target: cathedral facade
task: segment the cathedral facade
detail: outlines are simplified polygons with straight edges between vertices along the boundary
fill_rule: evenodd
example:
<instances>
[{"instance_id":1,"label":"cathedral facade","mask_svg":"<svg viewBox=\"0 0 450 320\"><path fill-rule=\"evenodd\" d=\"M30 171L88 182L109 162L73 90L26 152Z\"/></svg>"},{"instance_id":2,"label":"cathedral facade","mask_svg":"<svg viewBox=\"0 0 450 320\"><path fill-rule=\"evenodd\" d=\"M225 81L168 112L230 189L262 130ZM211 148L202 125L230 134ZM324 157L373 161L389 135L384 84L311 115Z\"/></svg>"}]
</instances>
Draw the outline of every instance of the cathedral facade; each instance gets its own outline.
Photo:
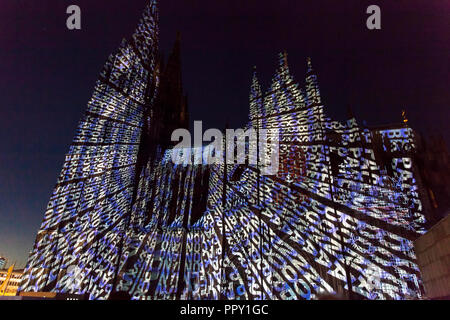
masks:
<instances>
[{"instance_id":1,"label":"cathedral facade","mask_svg":"<svg viewBox=\"0 0 450 320\"><path fill-rule=\"evenodd\" d=\"M142 19L130 40L124 40L118 50L110 56L99 78L85 114L80 123L51 198L27 264L19 291L48 291L88 295L90 299L107 299L118 292L125 293L132 299L313 299L327 292L342 293L353 299L396 299L421 298L423 290L412 242L426 230L425 212L430 205L421 195L422 183L414 158L417 152L415 133L406 123L374 128L359 125L352 115L344 123L328 118L320 94L317 76L309 59L304 87L296 83L290 73L286 54L282 54L270 88L263 92L255 72L250 89L248 121L243 129L267 130L270 141L279 141L279 169L276 175L262 175L260 166L249 164L175 164L170 160L174 149L170 140L173 129L188 127L189 119L186 100L181 83L180 46L178 37L167 63L162 62L158 53L158 13L156 1L150 0Z\"/></svg>"}]
</instances>

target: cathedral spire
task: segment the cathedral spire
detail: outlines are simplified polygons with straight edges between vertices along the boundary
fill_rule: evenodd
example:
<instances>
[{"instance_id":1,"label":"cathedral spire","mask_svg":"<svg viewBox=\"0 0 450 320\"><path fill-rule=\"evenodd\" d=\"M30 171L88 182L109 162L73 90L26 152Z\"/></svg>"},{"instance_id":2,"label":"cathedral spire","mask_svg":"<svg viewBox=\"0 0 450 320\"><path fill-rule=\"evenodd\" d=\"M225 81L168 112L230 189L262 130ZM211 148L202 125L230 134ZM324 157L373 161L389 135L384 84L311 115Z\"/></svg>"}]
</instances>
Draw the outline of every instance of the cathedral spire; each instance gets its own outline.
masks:
<instances>
[{"instance_id":1,"label":"cathedral spire","mask_svg":"<svg viewBox=\"0 0 450 320\"><path fill-rule=\"evenodd\" d=\"M166 64L161 75L160 88L159 86L158 109L162 115L161 125L164 127L161 134L163 136L164 141L170 141L170 134L177 128L189 128L189 116L187 98L183 93L182 78L181 49L181 36L180 32L177 32L176 40L175 40L172 51L170 53Z\"/></svg>"},{"instance_id":2,"label":"cathedral spire","mask_svg":"<svg viewBox=\"0 0 450 320\"><path fill-rule=\"evenodd\" d=\"M142 17L132 37L136 50L142 61L147 67L154 68L157 62L157 54L159 42L159 17L157 5L157 0L149 0Z\"/></svg>"},{"instance_id":3,"label":"cathedral spire","mask_svg":"<svg viewBox=\"0 0 450 320\"><path fill-rule=\"evenodd\" d=\"M167 80L171 85L175 89L182 91L182 83L181 60L181 34L178 30L176 37L173 47L172 51L168 59L168 61L164 71L164 74Z\"/></svg>"}]
</instances>

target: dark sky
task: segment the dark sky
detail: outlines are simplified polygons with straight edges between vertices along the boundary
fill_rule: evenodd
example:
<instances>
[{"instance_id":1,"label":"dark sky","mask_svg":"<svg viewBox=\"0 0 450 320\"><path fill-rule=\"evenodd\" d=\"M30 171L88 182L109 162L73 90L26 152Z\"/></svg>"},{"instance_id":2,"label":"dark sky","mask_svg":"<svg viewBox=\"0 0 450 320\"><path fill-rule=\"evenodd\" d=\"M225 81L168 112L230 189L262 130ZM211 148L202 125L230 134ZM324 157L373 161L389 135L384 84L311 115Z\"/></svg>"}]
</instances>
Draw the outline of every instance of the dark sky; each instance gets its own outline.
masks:
<instances>
[{"instance_id":1,"label":"dark sky","mask_svg":"<svg viewBox=\"0 0 450 320\"><path fill-rule=\"evenodd\" d=\"M160 6L161 49L167 55L172 46L177 29L182 32L183 84L189 96L191 120L203 120L204 128L223 127L227 120L234 129L245 123L248 112L248 96L253 66L256 65L264 88L269 86L277 64L278 53L287 49L290 68L296 80L303 84L307 56L311 56L314 67L318 73L321 92L329 115L339 120L345 119L347 106L351 105L358 120L366 120L369 125L399 122L402 108L407 110L411 126L422 132L442 132L449 142L448 117L449 102L450 0L367 1L333 0L257 1L165 0ZM93 89L95 81L108 55L119 45L122 38L131 36L145 5L146 0L2 0L0 14L0 138L2 142L0 154L0 254L24 266L67 151ZM69 31L66 27L66 7L71 4L80 5L82 12L82 31ZM366 7L377 3L381 8L382 30L370 31L366 28Z\"/></svg>"}]
</instances>

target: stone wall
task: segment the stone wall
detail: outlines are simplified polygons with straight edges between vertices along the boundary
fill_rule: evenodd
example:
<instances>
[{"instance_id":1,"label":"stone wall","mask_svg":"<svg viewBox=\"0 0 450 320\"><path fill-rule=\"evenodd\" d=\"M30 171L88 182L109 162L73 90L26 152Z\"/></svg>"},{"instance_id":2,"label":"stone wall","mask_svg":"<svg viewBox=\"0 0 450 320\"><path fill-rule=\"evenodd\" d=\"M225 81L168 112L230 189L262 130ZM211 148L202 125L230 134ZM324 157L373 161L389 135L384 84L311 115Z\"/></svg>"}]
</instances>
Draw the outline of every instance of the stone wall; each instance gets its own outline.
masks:
<instances>
[{"instance_id":1,"label":"stone wall","mask_svg":"<svg viewBox=\"0 0 450 320\"><path fill-rule=\"evenodd\" d=\"M422 276L425 289L426 297L434 299L450 299L450 215L448 215L434 226L425 234L416 240L414 244L417 256L417 260Z\"/></svg>"}]
</instances>

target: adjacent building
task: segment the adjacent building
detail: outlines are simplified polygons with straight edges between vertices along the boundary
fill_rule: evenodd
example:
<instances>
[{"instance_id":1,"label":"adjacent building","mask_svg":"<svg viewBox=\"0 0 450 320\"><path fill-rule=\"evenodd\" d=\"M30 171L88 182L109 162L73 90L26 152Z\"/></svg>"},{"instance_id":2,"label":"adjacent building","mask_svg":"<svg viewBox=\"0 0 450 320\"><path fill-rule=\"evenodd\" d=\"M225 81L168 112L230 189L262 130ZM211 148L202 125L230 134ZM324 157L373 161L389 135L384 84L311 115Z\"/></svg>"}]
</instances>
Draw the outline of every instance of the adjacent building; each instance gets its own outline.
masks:
<instances>
[{"instance_id":1,"label":"adjacent building","mask_svg":"<svg viewBox=\"0 0 450 320\"><path fill-rule=\"evenodd\" d=\"M7 296L16 296L20 285L23 273L23 269L13 270L13 268L8 269L0 269L0 297Z\"/></svg>"},{"instance_id":2,"label":"adjacent building","mask_svg":"<svg viewBox=\"0 0 450 320\"><path fill-rule=\"evenodd\" d=\"M425 296L430 299L450 299L450 216L448 215L436 224L430 230L415 241L415 246L418 264L420 268L421 273L425 289Z\"/></svg>"},{"instance_id":3,"label":"adjacent building","mask_svg":"<svg viewBox=\"0 0 450 320\"><path fill-rule=\"evenodd\" d=\"M447 216L450 211L450 186L447 181L450 181L450 156L447 145L442 135L432 135L426 138L421 135L417 135L418 152L416 154L414 159L417 164L422 181L424 201L429 202L427 213L428 226L431 227Z\"/></svg>"}]
</instances>

